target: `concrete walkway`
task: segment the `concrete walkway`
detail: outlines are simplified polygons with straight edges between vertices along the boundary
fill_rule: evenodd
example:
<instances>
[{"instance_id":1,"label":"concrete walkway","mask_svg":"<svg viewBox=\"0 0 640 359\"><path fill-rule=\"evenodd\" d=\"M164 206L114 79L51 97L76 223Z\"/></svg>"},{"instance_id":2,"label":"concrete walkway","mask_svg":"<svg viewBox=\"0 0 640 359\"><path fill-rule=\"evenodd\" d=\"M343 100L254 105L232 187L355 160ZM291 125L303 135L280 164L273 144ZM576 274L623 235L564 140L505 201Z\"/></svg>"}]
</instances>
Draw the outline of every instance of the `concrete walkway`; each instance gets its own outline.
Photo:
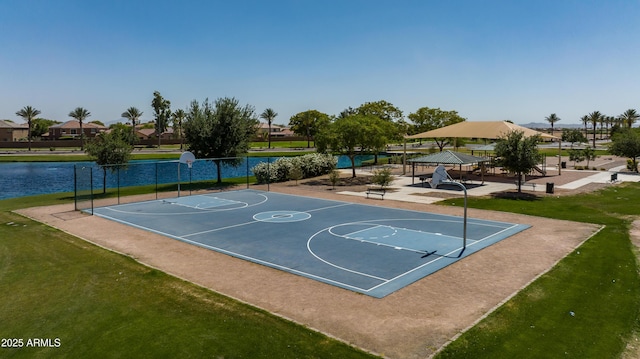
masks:
<instances>
[{"instance_id":1,"label":"concrete walkway","mask_svg":"<svg viewBox=\"0 0 640 359\"><path fill-rule=\"evenodd\" d=\"M407 176L397 175L394 181L384 196L384 199L430 204L448 198L455 196L462 196L462 192L440 189L434 189L426 182L423 187L418 179L413 180L411 176ZM611 183L612 174L617 173L617 182L640 182L640 175L636 174L618 173L625 170L626 166L620 166L604 171L585 171L569 170L584 174L584 177L574 181L556 186L560 189L574 190L591 183L600 183L604 184ZM472 181L470 187L467 191L467 196L485 196L493 193L514 190L515 186L511 183L491 182L485 181L482 185L477 181ZM524 190L544 193L546 189L544 184L539 184L534 188L524 186ZM339 194L349 195L363 197L367 196L365 191L360 192L352 191L340 191ZM371 168L366 169L358 169L356 174L364 176L372 175ZM342 170L345 176L351 175L350 169L346 170ZM378 199L380 196L372 196L373 199Z\"/></svg>"},{"instance_id":2,"label":"concrete walkway","mask_svg":"<svg viewBox=\"0 0 640 359\"><path fill-rule=\"evenodd\" d=\"M626 169L626 166L620 166L611 169L607 171L593 172L594 174L578 180L562 185L558 186L558 188L566 189L570 190L574 190L588 184L593 183L611 183L612 174L616 173L617 175L617 182L640 182L640 176L636 174L617 173L619 172Z\"/></svg>"}]
</instances>

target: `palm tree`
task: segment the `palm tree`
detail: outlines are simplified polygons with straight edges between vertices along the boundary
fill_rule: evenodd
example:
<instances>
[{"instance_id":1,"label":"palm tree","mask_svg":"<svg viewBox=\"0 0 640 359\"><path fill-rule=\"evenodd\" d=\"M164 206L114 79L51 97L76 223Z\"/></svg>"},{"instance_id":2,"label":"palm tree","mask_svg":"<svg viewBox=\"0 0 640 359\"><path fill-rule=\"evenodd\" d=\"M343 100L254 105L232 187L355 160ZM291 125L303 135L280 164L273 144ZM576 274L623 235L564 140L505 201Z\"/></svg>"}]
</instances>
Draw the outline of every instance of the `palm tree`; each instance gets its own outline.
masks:
<instances>
[{"instance_id":1,"label":"palm tree","mask_svg":"<svg viewBox=\"0 0 640 359\"><path fill-rule=\"evenodd\" d=\"M143 112L138 109L135 107L129 107L126 111L121 114L122 117L127 119L131 121L132 129L132 141L135 141L136 137L136 124L141 116L143 115Z\"/></svg>"},{"instance_id":2,"label":"palm tree","mask_svg":"<svg viewBox=\"0 0 640 359\"><path fill-rule=\"evenodd\" d=\"M606 115L602 115L599 120L600 132L600 137L601 141L603 137L603 128L606 121L607 116Z\"/></svg>"},{"instance_id":3,"label":"palm tree","mask_svg":"<svg viewBox=\"0 0 640 359\"><path fill-rule=\"evenodd\" d=\"M42 112L30 106L26 106L20 110L16 112L16 115L21 117L25 120L27 121L28 127L28 150L31 151L31 138L32 126L32 122L36 117L38 115Z\"/></svg>"},{"instance_id":4,"label":"palm tree","mask_svg":"<svg viewBox=\"0 0 640 359\"><path fill-rule=\"evenodd\" d=\"M551 134L553 137L554 129L554 123L560 121L560 118L557 117L555 113L552 113L552 114L545 118L545 120L549 122L551 125Z\"/></svg>"},{"instance_id":5,"label":"palm tree","mask_svg":"<svg viewBox=\"0 0 640 359\"><path fill-rule=\"evenodd\" d=\"M609 128L613 126L615 122L615 117L611 116L607 116L605 122L605 131L606 137L609 137Z\"/></svg>"},{"instance_id":6,"label":"palm tree","mask_svg":"<svg viewBox=\"0 0 640 359\"><path fill-rule=\"evenodd\" d=\"M266 108L268 109L264 110L260 117L261 118L267 121L268 125L268 148L271 148L271 128L272 122L278 114L272 109L270 108Z\"/></svg>"},{"instance_id":7,"label":"palm tree","mask_svg":"<svg viewBox=\"0 0 640 359\"><path fill-rule=\"evenodd\" d=\"M177 129L177 135L179 136L180 140L180 148L182 151L183 147L183 137L184 137L182 133L182 121L185 119L186 115L185 111L181 109L177 109L172 115L174 131L175 130Z\"/></svg>"},{"instance_id":8,"label":"palm tree","mask_svg":"<svg viewBox=\"0 0 640 359\"><path fill-rule=\"evenodd\" d=\"M584 132L585 138L587 137L588 133L587 126L589 122L589 117L586 115L581 117L581 120L584 125Z\"/></svg>"},{"instance_id":9,"label":"palm tree","mask_svg":"<svg viewBox=\"0 0 640 359\"><path fill-rule=\"evenodd\" d=\"M588 118L588 122L592 123L593 131L593 147L595 150L596 144L596 127L598 123L600 123L601 119L605 116L598 111L594 111L587 116Z\"/></svg>"},{"instance_id":10,"label":"palm tree","mask_svg":"<svg viewBox=\"0 0 640 359\"><path fill-rule=\"evenodd\" d=\"M624 126L625 124L627 128L631 128L636 121L640 118L640 116L636 111L635 109L629 109L619 116L619 118Z\"/></svg>"},{"instance_id":11,"label":"palm tree","mask_svg":"<svg viewBox=\"0 0 640 359\"><path fill-rule=\"evenodd\" d=\"M78 107L72 111L67 115L79 121L80 129L81 150L84 151L84 138L83 125L83 121L91 115L91 113L85 109L81 107Z\"/></svg>"}]
</instances>

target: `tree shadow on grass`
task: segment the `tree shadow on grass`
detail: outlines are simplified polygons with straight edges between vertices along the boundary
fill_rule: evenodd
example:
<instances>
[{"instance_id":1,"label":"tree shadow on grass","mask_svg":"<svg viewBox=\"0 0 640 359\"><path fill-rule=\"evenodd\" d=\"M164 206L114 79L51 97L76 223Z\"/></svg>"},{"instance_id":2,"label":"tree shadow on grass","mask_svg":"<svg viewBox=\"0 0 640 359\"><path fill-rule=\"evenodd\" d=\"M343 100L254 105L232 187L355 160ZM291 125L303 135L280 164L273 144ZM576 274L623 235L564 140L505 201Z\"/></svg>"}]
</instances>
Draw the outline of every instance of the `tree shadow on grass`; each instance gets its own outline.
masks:
<instances>
[{"instance_id":1,"label":"tree shadow on grass","mask_svg":"<svg viewBox=\"0 0 640 359\"><path fill-rule=\"evenodd\" d=\"M532 201L538 201L542 199L541 197L536 194L526 192L508 191L503 192L498 192L491 195L492 198L505 199L515 200Z\"/></svg>"}]
</instances>

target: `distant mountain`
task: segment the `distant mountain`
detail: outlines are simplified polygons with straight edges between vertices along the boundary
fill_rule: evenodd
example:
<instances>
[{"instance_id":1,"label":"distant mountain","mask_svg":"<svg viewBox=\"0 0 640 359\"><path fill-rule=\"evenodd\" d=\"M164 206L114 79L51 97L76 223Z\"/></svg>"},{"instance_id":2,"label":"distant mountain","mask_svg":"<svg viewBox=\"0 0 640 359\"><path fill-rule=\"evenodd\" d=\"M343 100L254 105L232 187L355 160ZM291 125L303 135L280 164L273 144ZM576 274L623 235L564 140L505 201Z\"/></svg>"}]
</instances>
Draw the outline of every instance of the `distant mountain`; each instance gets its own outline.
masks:
<instances>
[{"instance_id":1,"label":"distant mountain","mask_svg":"<svg viewBox=\"0 0 640 359\"><path fill-rule=\"evenodd\" d=\"M532 122L534 123L522 124L521 125L521 126L532 129L549 129L551 128L550 123L546 122ZM567 128L571 129L574 128L579 128L577 129L583 128L583 125L577 124L563 124L559 122L558 122L554 124L554 129Z\"/></svg>"}]
</instances>

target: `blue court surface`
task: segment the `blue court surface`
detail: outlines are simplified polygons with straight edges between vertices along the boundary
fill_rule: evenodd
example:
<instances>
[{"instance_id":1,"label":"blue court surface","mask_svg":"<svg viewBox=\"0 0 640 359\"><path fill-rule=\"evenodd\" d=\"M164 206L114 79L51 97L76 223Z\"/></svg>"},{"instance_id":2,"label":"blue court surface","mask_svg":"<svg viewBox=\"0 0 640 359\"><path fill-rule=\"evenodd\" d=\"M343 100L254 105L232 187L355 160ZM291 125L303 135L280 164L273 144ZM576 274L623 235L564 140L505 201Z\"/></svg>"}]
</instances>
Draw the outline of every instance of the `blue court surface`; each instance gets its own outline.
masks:
<instances>
[{"instance_id":1,"label":"blue court surface","mask_svg":"<svg viewBox=\"0 0 640 359\"><path fill-rule=\"evenodd\" d=\"M216 251L371 296L381 298L473 253L529 227L524 225L468 218L467 246L463 253L463 218L452 216L336 201L251 190L240 190L95 208L94 214L112 220Z\"/></svg>"}]
</instances>

